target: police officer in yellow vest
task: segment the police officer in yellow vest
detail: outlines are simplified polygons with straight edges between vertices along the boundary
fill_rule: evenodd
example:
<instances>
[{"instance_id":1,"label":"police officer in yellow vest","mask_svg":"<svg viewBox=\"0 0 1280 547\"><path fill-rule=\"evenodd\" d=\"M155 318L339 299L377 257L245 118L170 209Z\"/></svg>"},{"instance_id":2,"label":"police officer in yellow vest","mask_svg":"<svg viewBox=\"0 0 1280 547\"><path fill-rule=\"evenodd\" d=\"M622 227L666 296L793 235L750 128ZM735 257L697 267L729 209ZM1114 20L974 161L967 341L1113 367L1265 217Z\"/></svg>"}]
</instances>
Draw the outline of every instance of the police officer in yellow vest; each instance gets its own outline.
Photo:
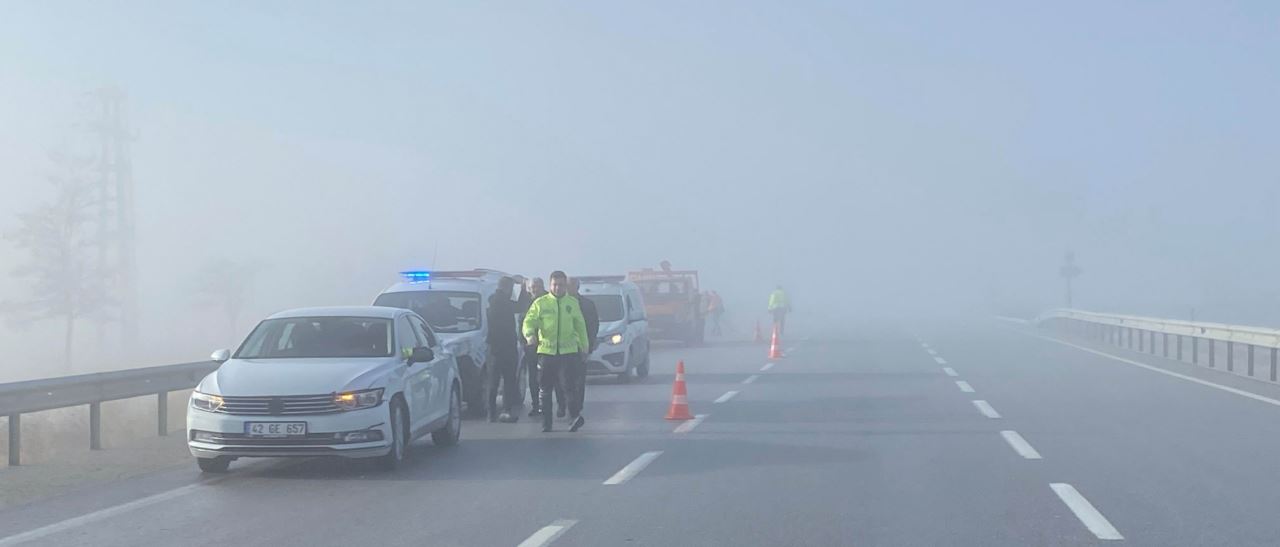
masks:
<instances>
[{"instance_id":1,"label":"police officer in yellow vest","mask_svg":"<svg viewBox=\"0 0 1280 547\"><path fill-rule=\"evenodd\" d=\"M784 335L786 315L790 310L789 301L781 285L778 285L769 298L768 310L773 317L774 326L780 336Z\"/></svg>"},{"instance_id":2,"label":"police officer in yellow vest","mask_svg":"<svg viewBox=\"0 0 1280 547\"><path fill-rule=\"evenodd\" d=\"M543 432L552 431L551 397L555 386L562 386L570 408L581 409L581 402L572 400L580 391L573 382L585 380L585 375L578 373L580 368L585 367L585 357L590 348L585 321L577 299L568 293L568 279L564 271L555 271L550 276L550 292L534 300L523 322L523 333L528 344L537 346L541 405L543 412ZM580 414L574 417L569 431L576 431L586 422Z\"/></svg>"}]
</instances>

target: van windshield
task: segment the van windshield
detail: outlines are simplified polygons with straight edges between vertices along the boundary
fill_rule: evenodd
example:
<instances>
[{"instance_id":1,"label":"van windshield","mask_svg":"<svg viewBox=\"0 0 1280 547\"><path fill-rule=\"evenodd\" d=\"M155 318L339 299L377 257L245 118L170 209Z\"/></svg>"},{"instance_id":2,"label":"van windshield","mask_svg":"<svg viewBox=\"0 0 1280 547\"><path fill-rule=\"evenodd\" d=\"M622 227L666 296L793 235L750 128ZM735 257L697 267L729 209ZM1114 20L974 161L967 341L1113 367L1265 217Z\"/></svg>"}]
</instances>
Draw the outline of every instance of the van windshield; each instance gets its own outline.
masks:
<instances>
[{"instance_id":1,"label":"van windshield","mask_svg":"<svg viewBox=\"0 0 1280 547\"><path fill-rule=\"evenodd\" d=\"M625 316L622 297L618 295L584 295L586 299L590 300L595 306L597 310L598 316L600 322L613 322L623 320Z\"/></svg>"},{"instance_id":2,"label":"van windshield","mask_svg":"<svg viewBox=\"0 0 1280 547\"><path fill-rule=\"evenodd\" d=\"M480 328L482 310L480 293L461 291L410 291L402 292L384 293L375 300L374 305L407 309L415 312L422 316L436 333L459 333L473 331Z\"/></svg>"}]
</instances>

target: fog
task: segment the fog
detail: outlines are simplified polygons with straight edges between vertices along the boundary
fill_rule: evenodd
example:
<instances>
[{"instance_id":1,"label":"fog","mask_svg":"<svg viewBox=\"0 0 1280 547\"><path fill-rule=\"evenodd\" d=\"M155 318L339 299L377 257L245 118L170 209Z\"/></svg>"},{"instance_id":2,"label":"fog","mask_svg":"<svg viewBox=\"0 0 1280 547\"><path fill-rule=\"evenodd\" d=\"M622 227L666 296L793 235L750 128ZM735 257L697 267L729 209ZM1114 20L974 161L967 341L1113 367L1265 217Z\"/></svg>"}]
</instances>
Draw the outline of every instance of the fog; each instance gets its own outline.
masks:
<instances>
[{"instance_id":1,"label":"fog","mask_svg":"<svg viewBox=\"0 0 1280 547\"><path fill-rule=\"evenodd\" d=\"M490 267L527 275L620 273L664 261L701 272L704 288L720 291L743 336L777 283L790 292L797 332L841 337L875 322L906 325L932 315L974 321L994 313L1028 316L1065 302L1058 269L1070 249L1083 271L1074 286L1078 308L1140 314L1280 325L1277 248L1280 6L1275 4L953 3L742 2L306 3L15 2L6 5L0 36L0 232L49 198L50 150L94 148L84 129L87 92L110 84L126 91L132 130L141 347L98 346L87 322L77 343L75 372L203 359L214 348L232 346L261 316L294 306L368 303L404 269ZM0 326L0 381L61 374L60 321ZM202 270L214 266L253 269L250 295L234 328L193 290ZM30 297L30 282L9 275L28 255L7 239L0 244L0 301Z\"/></svg>"}]
</instances>

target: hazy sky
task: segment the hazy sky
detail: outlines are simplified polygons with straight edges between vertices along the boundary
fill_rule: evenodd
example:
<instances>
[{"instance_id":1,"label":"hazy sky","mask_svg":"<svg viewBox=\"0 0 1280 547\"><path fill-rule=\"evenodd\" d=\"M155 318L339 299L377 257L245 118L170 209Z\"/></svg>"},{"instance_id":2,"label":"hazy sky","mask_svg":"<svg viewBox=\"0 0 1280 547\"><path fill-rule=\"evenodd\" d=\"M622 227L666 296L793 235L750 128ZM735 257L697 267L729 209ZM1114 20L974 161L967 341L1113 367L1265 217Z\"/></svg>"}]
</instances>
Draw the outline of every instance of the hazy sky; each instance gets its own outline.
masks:
<instances>
[{"instance_id":1,"label":"hazy sky","mask_svg":"<svg viewBox=\"0 0 1280 547\"><path fill-rule=\"evenodd\" d=\"M723 289L729 309L757 310L775 282L791 286L800 309L868 312L985 305L990 298L1031 311L1061 302L1056 270L1064 250L1074 248L1086 273L1079 281L1080 304L1097 309L1172 314L1197 306L1244 320L1280 321L1276 284L1280 169L1280 4L1273 2L881 2L189 2L5 2L0 30L0 227L43 199L46 152L62 142L78 143L84 92L110 82L128 90L134 120L140 263L152 336L172 318L191 315L183 295L191 272L213 258L228 257L263 264L251 321L282 306L368 302L408 266L491 267L541 275L556 267L579 273L613 273L666 260L703 271L706 285ZM0 296L19 296L23 286L3 277ZM22 258L6 246L0 254L5 267Z\"/></svg>"}]
</instances>

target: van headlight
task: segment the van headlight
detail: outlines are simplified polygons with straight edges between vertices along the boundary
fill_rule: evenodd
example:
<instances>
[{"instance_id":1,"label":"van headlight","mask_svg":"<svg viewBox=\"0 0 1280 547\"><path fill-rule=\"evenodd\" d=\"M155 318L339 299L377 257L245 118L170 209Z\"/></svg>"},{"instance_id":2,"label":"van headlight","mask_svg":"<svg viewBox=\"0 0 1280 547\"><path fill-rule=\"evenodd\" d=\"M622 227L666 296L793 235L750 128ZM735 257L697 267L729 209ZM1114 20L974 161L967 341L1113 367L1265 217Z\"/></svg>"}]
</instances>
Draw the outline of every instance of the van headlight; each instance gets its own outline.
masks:
<instances>
[{"instance_id":1,"label":"van headlight","mask_svg":"<svg viewBox=\"0 0 1280 547\"><path fill-rule=\"evenodd\" d=\"M608 342L612 345L618 345L622 344L624 340L624 336L620 333L617 333L607 338Z\"/></svg>"},{"instance_id":2,"label":"van headlight","mask_svg":"<svg viewBox=\"0 0 1280 547\"><path fill-rule=\"evenodd\" d=\"M384 390L383 388L339 393L335 393L333 401L336 406L342 410L355 410L375 407L380 404Z\"/></svg>"},{"instance_id":3,"label":"van headlight","mask_svg":"<svg viewBox=\"0 0 1280 547\"><path fill-rule=\"evenodd\" d=\"M191 404L195 408L209 412L218 412L223 408L224 401L221 396L193 391L191 397Z\"/></svg>"}]
</instances>

